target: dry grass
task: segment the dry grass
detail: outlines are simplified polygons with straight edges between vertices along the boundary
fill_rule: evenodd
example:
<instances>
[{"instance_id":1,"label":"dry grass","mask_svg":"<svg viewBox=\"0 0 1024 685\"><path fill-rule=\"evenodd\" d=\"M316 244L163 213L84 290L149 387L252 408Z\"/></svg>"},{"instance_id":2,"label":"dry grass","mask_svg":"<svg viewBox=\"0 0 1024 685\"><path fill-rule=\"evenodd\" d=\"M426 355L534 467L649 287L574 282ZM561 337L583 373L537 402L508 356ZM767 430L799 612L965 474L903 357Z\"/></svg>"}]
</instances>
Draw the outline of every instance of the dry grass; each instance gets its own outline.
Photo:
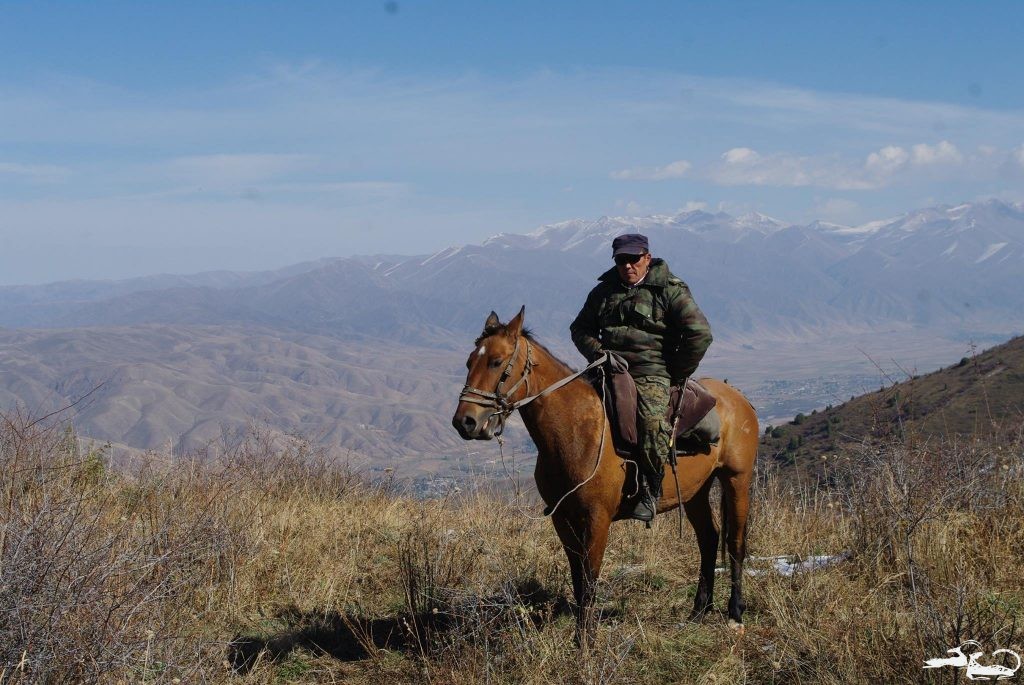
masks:
<instances>
[{"instance_id":1,"label":"dry grass","mask_svg":"<svg viewBox=\"0 0 1024 685\"><path fill-rule=\"evenodd\" d=\"M110 468L102 450L83 450L69 433L15 416L0 420L0 683L104 681L274 683L330 682L515 683L744 683L952 682L953 671L922 673L920 661L972 637L987 649L1020 648L1017 628L1024 601L1024 489L1020 446L942 445L913 440L828 465L830 490L795 471L763 470L756 485L749 551L754 557L850 552L847 562L786 577L753 560L745 584L747 633L737 638L719 613L697 624L685 622L695 590L697 555L690 530L678 541L674 514L659 518L652 532L630 523L615 524L598 595L603 614L596 647L585 655L574 649L566 562L549 522L528 520L508 494L479 491L448 500L416 500L403 495L393 482L368 484L298 440L282 444L257 433L212 455ZM727 576L718 576L715 606L724 607L728 592Z\"/></svg>"}]
</instances>

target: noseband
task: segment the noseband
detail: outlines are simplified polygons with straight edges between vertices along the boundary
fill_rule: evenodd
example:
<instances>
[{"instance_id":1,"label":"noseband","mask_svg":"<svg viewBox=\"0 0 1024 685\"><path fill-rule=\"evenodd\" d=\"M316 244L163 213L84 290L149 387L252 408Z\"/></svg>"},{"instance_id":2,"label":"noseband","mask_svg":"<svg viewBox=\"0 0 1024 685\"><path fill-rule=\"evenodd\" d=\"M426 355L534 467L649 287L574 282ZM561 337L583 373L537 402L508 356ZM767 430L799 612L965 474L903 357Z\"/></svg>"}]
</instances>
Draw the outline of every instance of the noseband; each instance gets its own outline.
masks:
<instances>
[{"instance_id":1,"label":"noseband","mask_svg":"<svg viewBox=\"0 0 1024 685\"><path fill-rule=\"evenodd\" d=\"M459 396L459 400L484 406L493 409L487 420L488 424L496 420L494 435L498 436L502 434L506 420L519 405L510 399L514 393L525 383L528 395L530 390L529 376L535 364L530 343L523 335L517 336L513 352L498 381L494 392L489 392L478 389L466 384ZM516 362L520 348L520 342L525 340L526 356L523 374L507 391L503 391L503 385L508 381Z\"/></svg>"}]
</instances>

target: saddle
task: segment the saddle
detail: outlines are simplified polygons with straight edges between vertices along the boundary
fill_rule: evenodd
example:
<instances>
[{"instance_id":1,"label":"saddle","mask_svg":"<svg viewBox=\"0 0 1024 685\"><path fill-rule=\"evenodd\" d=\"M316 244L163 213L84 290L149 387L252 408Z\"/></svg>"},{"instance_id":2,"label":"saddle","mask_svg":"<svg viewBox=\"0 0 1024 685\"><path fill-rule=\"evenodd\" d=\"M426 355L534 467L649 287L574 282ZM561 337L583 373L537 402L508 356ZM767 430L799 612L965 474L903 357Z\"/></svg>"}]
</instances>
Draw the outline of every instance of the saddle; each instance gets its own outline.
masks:
<instances>
[{"instance_id":1,"label":"saddle","mask_svg":"<svg viewBox=\"0 0 1024 685\"><path fill-rule=\"evenodd\" d=\"M720 421L715 407L718 401L702 384L691 378L682 389L677 386L672 388L666 419L673 425L673 438L678 454L695 454L708 452L711 444L717 444L720 434ZM623 458L633 458L639 443L636 385L628 372L611 369L605 366L603 397L616 453ZM591 382L596 386L600 384L599 377L592 377ZM601 387L595 387L601 393Z\"/></svg>"},{"instance_id":2,"label":"saddle","mask_svg":"<svg viewBox=\"0 0 1024 685\"><path fill-rule=\"evenodd\" d=\"M668 420L673 423L673 439L677 454L690 455L709 452L711 445L717 444L720 438L721 422L716 408L717 400L711 392L697 380L688 378L683 388L673 387L667 416Z\"/></svg>"}]
</instances>

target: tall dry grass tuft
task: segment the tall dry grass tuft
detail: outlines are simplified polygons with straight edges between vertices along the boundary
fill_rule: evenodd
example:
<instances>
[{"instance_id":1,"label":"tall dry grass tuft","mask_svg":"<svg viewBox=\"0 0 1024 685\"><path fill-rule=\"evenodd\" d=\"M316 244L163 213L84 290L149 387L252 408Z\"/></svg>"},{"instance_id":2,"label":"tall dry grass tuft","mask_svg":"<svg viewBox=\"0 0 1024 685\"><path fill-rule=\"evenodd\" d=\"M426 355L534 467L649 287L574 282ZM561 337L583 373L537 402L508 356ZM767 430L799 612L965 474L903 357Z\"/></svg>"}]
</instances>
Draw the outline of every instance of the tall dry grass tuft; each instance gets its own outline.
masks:
<instances>
[{"instance_id":1,"label":"tall dry grass tuft","mask_svg":"<svg viewBox=\"0 0 1024 685\"><path fill-rule=\"evenodd\" d=\"M762 647L771 670L756 669L763 678L824 683L946 681L955 675L954 669L925 675L920 668L925 657L945 656L946 650L970 638L980 641L988 652L1001 647L1019 648L1020 611L1024 608L1024 586L1017 571L1024 557L1024 494L1021 444L997 446L976 442L944 442L905 438L879 447L866 446L852 455L827 455L836 462L824 479L794 479L784 486L775 475L759 495L760 521L768 509L779 513L769 540L756 532L754 547L809 554L844 551L849 561L811 573L757 577L757 606L769 639Z\"/></svg>"},{"instance_id":2,"label":"tall dry grass tuft","mask_svg":"<svg viewBox=\"0 0 1024 685\"><path fill-rule=\"evenodd\" d=\"M862 475L862 481L847 490L848 504L855 516L853 547L858 571L884 595L907 607L909 625L905 630L908 648L938 654L968 639L978 640L992 649L1018 641L1017 621L1024 590L1016 571L1024 545L1024 486L1019 444L1009 451L978 442L934 442L915 440L892 445L872 454L862 455L851 466Z\"/></svg>"},{"instance_id":3,"label":"tall dry grass tuft","mask_svg":"<svg viewBox=\"0 0 1024 685\"><path fill-rule=\"evenodd\" d=\"M548 522L528 519L516 504L495 493L479 493L455 502L422 503L425 515L412 524L398 546L399 581L407 603L402 625L407 634L408 653L417 660L422 677L429 683L526 682L616 683L616 673L632 649L637 634L634 627L606 634L595 653L580 655L573 646L573 618L567 598L569 588L562 554Z\"/></svg>"},{"instance_id":4,"label":"tall dry grass tuft","mask_svg":"<svg viewBox=\"0 0 1024 685\"><path fill-rule=\"evenodd\" d=\"M239 581L261 546L259 519L277 495L337 499L355 482L351 473L334 466L300 440L283 446L257 431L218 450L217 455L195 454L175 460L154 454L117 469L109 467L107 447L83 447L72 431L58 422L38 421L17 412L0 416L0 682L90 682L102 680L156 681L195 678L223 660L222 617L238 603Z\"/></svg>"},{"instance_id":5,"label":"tall dry grass tuft","mask_svg":"<svg viewBox=\"0 0 1024 685\"><path fill-rule=\"evenodd\" d=\"M240 552L247 544L248 532L229 503L231 480L212 478L196 464L184 464L168 470L153 462L132 475L107 468L105 448L83 449L71 431L56 423L37 422L17 413L0 417L0 671L9 681L90 682L118 676L136 681L194 673L208 644L202 622L204 609L196 590L226 582L235 571Z\"/></svg>"}]
</instances>

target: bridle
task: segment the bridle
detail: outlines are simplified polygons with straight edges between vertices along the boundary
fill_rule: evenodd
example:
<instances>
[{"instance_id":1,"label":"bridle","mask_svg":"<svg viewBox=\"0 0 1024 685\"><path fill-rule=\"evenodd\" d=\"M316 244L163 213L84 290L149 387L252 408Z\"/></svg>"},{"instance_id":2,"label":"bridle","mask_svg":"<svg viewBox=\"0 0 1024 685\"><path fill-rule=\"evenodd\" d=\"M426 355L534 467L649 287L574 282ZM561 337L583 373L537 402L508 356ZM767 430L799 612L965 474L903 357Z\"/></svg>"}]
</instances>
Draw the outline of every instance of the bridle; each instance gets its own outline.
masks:
<instances>
[{"instance_id":1,"label":"bridle","mask_svg":"<svg viewBox=\"0 0 1024 685\"><path fill-rule=\"evenodd\" d=\"M487 418L487 426L496 421L493 434L498 437L502 434L506 420L516 409L526 403L526 401L514 402L510 399L520 387L525 384L528 396L530 391L529 376L535 364L529 339L520 334L516 339L513 351L498 381L494 392L488 392L466 384L459 396L459 400L488 407L493 410ZM507 390L503 390L503 386L508 380L514 368L519 354L521 341L525 341L526 357L522 376ZM526 398L531 401L536 398Z\"/></svg>"},{"instance_id":2,"label":"bridle","mask_svg":"<svg viewBox=\"0 0 1024 685\"><path fill-rule=\"evenodd\" d=\"M466 384L459 396L459 400L484 406L493 409L487 419L487 427L493 420L497 422L493 435L499 438L504 430L505 421L516 410L542 397L554 392L593 369L598 368L604 373L603 366L610 358L610 353L604 351L586 367L548 386L534 395L530 395L529 375L536 364L529 339L521 335L517 337L513 352L498 381L494 392L488 392ZM526 355L523 374L507 391L503 391L503 386L508 380L516 363L520 348L520 343L525 339ZM525 383L527 396L517 401L512 401L510 397ZM602 390L602 406L603 404L603 381L599 386Z\"/></svg>"}]
</instances>

